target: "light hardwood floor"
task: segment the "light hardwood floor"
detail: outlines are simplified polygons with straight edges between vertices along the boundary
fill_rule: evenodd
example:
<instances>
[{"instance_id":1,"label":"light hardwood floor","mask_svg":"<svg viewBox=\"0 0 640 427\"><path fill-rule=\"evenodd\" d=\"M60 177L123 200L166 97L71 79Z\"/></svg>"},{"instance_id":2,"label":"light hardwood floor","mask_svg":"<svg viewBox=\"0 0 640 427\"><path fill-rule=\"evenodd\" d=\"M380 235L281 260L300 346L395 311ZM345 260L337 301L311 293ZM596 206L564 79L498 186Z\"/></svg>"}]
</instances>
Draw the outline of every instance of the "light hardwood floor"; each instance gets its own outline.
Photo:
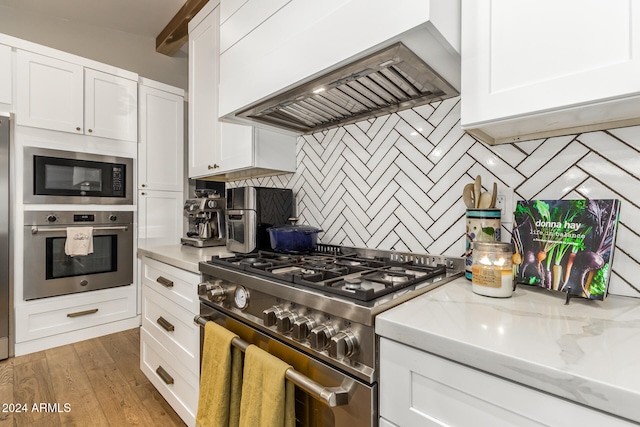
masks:
<instances>
[{"instance_id":1,"label":"light hardwood floor","mask_svg":"<svg viewBox=\"0 0 640 427\"><path fill-rule=\"evenodd\" d=\"M44 426L48 427L63 426L91 427L96 426L186 426L139 369L139 328L5 360L0 362L0 427L11 426ZM22 409L26 408L26 412L17 412L17 404Z\"/></svg>"}]
</instances>

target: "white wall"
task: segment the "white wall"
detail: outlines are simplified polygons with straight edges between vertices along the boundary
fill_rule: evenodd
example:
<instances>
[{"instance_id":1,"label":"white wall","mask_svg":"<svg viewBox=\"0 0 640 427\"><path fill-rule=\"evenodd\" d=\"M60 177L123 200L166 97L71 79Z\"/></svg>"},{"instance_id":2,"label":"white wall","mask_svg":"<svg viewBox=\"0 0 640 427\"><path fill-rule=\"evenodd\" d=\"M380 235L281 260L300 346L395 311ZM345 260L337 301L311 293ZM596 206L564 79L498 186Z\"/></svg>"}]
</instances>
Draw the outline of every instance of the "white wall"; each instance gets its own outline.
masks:
<instances>
[{"instance_id":1,"label":"white wall","mask_svg":"<svg viewBox=\"0 0 640 427\"><path fill-rule=\"evenodd\" d=\"M137 73L142 76L174 86L188 90L188 57L182 50L171 57L155 52L155 38L149 38L123 32L61 20L53 20L34 15L17 12L13 9L0 6L0 32L15 37L74 54Z\"/></svg>"}]
</instances>

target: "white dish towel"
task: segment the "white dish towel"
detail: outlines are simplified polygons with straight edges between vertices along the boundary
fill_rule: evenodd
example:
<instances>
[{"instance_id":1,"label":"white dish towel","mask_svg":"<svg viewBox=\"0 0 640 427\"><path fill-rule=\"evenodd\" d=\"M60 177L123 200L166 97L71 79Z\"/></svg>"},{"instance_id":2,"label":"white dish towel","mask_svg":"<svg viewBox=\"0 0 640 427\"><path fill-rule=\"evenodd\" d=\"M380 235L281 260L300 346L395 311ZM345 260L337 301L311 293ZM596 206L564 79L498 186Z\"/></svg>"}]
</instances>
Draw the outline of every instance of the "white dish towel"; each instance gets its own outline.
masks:
<instances>
[{"instance_id":1,"label":"white dish towel","mask_svg":"<svg viewBox=\"0 0 640 427\"><path fill-rule=\"evenodd\" d=\"M85 256L93 252L93 227L67 227L67 236L65 244L65 254L72 257L77 256Z\"/></svg>"}]
</instances>

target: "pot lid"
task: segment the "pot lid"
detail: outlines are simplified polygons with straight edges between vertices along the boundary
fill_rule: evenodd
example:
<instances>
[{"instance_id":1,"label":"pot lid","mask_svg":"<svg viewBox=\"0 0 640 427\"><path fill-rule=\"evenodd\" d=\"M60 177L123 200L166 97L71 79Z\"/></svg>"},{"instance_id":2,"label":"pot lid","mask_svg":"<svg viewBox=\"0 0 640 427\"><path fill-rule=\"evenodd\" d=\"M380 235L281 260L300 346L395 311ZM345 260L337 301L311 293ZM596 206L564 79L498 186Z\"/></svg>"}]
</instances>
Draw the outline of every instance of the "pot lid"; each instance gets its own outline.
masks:
<instances>
[{"instance_id":1,"label":"pot lid","mask_svg":"<svg viewBox=\"0 0 640 427\"><path fill-rule=\"evenodd\" d=\"M298 218L289 218L290 224L279 225L267 228L267 230L274 230L280 232L300 232L308 234L322 232L323 230L319 228L309 225L299 224L295 224L296 221L298 221Z\"/></svg>"}]
</instances>

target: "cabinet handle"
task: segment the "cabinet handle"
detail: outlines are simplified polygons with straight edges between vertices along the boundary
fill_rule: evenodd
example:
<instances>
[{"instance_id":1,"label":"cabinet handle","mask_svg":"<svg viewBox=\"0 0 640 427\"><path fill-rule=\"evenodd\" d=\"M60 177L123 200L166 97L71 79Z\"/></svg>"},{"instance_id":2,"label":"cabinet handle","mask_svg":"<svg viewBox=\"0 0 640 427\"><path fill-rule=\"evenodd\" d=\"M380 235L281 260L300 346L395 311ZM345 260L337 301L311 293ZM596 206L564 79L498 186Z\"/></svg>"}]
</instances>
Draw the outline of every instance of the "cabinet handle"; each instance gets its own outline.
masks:
<instances>
[{"instance_id":1,"label":"cabinet handle","mask_svg":"<svg viewBox=\"0 0 640 427\"><path fill-rule=\"evenodd\" d=\"M146 184L141 184L141 187L144 188L146 187Z\"/></svg>"},{"instance_id":2,"label":"cabinet handle","mask_svg":"<svg viewBox=\"0 0 640 427\"><path fill-rule=\"evenodd\" d=\"M157 319L157 323L162 327L168 332L173 332L175 329L174 325L173 325L168 321L161 316Z\"/></svg>"},{"instance_id":3,"label":"cabinet handle","mask_svg":"<svg viewBox=\"0 0 640 427\"><path fill-rule=\"evenodd\" d=\"M81 128L80 127L76 127L77 132L78 131L81 131Z\"/></svg>"},{"instance_id":4,"label":"cabinet handle","mask_svg":"<svg viewBox=\"0 0 640 427\"><path fill-rule=\"evenodd\" d=\"M156 370L156 372L160 377L166 384L174 384L174 380L160 365Z\"/></svg>"},{"instance_id":5,"label":"cabinet handle","mask_svg":"<svg viewBox=\"0 0 640 427\"><path fill-rule=\"evenodd\" d=\"M148 193L143 192L139 193L143 196L147 194Z\"/></svg>"},{"instance_id":6,"label":"cabinet handle","mask_svg":"<svg viewBox=\"0 0 640 427\"><path fill-rule=\"evenodd\" d=\"M168 288L174 287L172 286L174 285L173 281L172 281L161 276L159 276L156 280L158 283Z\"/></svg>"},{"instance_id":7,"label":"cabinet handle","mask_svg":"<svg viewBox=\"0 0 640 427\"><path fill-rule=\"evenodd\" d=\"M92 133L92 129L88 129L88 132L91 133Z\"/></svg>"},{"instance_id":8,"label":"cabinet handle","mask_svg":"<svg viewBox=\"0 0 640 427\"><path fill-rule=\"evenodd\" d=\"M87 315L92 314L98 312L98 308L93 309L79 312L69 313L67 315L67 317L72 318Z\"/></svg>"},{"instance_id":9,"label":"cabinet handle","mask_svg":"<svg viewBox=\"0 0 640 427\"><path fill-rule=\"evenodd\" d=\"M220 167L218 164L214 164L212 165L208 165L208 169L210 170L212 169L216 169Z\"/></svg>"}]
</instances>

